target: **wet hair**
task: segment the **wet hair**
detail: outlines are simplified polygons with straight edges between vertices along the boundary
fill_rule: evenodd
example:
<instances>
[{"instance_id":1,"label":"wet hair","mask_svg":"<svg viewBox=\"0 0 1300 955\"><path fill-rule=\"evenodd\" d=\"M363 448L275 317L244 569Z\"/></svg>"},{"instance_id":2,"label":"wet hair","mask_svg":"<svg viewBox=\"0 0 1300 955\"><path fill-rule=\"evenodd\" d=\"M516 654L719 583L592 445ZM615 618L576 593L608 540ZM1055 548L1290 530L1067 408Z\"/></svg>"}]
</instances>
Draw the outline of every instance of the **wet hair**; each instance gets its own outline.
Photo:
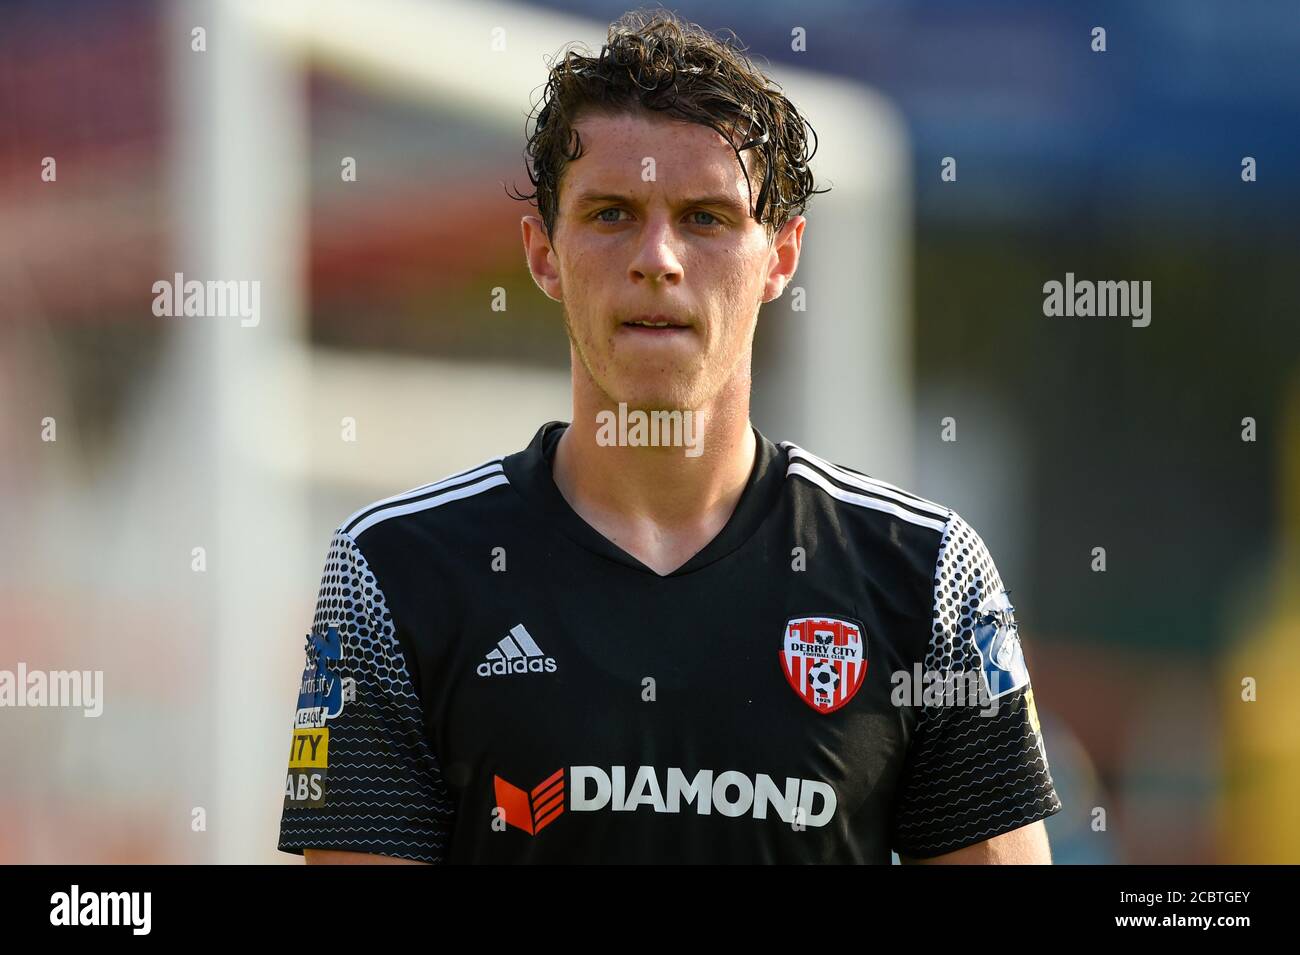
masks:
<instances>
[{"instance_id":1,"label":"wet hair","mask_svg":"<svg viewBox=\"0 0 1300 955\"><path fill-rule=\"evenodd\" d=\"M513 196L536 205L548 235L553 235L558 212L559 189L566 165L582 156L582 144L573 122L584 113L620 114L648 110L715 129L731 145L743 169L742 151L754 151L754 168L747 170L751 215L772 235L794 215L803 213L811 196L829 190L816 188L808 163L816 149L816 132L779 88L753 64L733 32L723 40L667 11L636 11L627 13L609 26L606 42L594 57L570 48L552 64L542 97L530 115L525 158L534 193ZM762 177L756 199L753 193L753 176Z\"/></svg>"}]
</instances>

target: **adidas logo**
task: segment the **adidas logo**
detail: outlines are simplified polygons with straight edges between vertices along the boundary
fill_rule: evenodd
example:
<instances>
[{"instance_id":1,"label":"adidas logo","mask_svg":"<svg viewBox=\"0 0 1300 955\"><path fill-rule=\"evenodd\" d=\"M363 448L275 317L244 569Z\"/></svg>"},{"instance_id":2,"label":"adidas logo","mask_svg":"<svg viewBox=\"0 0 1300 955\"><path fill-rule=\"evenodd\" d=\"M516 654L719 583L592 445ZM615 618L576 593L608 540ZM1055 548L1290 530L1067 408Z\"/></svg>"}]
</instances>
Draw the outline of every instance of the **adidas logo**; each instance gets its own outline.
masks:
<instances>
[{"instance_id":1,"label":"adidas logo","mask_svg":"<svg viewBox=\"0 0 1300 955\"><path fill-rule=\"evenodd\" d=\"M495 648L487 653L484 661L477 666L477 674L482 676L548 672L556 672L557 666L555 659L545 654L521 623L511 629L508 635L500 640Z\"/></svg>"}]
</instances>

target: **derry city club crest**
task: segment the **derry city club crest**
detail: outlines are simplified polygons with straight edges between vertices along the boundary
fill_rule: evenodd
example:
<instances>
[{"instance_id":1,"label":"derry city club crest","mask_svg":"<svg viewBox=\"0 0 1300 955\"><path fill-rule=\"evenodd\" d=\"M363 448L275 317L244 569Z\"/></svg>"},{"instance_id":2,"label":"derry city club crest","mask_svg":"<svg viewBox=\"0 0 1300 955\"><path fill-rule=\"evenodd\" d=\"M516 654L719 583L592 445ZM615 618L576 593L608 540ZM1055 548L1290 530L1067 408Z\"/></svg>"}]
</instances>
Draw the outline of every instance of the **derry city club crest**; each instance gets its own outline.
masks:
<instances>
[{"instance_id":1,"label":"derry city club crest","mask_svg":"<svg viewBox=\"0 0 1300 955\"><path fill-rule=\"evenodd\" d=\"M861 626L854 622L834 617L803 617L790 619L785 626L783 649L780 653L781 666L789 684L809 706L820 713L830 713L847 704L862 685L867 667L865 638Z\"/></svg>"}]
</instances>

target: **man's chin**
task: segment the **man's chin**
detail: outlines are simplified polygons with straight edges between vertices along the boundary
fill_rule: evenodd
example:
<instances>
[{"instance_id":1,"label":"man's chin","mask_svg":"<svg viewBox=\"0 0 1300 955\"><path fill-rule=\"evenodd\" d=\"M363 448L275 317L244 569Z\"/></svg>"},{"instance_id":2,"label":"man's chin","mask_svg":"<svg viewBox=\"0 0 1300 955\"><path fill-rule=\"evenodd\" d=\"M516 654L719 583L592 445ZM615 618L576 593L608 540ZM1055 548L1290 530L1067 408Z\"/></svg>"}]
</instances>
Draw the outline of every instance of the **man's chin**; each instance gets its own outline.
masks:
<instances>
[{"instance_id":1,"label":"man's chin","mask_svg":"<svg viewBox=\"0 0 1300 955\"><path fill-rule=\"evenodd\" d=\"M697 407L699 403L699 384L686 376L659 373L652 376L643 374L616 376L611 380L600 382L600 390L604 392L607 406L616 410L621 402L628 410L655 411L679 411Z\"/></svg>"}]
</instances>

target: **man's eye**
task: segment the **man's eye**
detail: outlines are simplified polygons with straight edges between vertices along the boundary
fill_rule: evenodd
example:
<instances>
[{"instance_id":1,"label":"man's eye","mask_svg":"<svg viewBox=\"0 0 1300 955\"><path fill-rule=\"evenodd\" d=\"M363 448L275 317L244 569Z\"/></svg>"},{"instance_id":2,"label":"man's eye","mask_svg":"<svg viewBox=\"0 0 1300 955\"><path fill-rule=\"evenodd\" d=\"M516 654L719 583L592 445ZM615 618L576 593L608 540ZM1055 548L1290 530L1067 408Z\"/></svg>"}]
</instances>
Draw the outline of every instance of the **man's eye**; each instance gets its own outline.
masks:
<instances>
[{"instance_id":1,"label":"man's eye","mask_svg":"<svg viewBox=\"0 0 1300 955\"><path fill-rule=\"evenodd\" d=\"M616 217L622 214L622 210L616 207L611 207L597 212L595 218L599 221L609 223L613 223L620 220ZM615 218L608 218L607 214L614 213Z\"/></svg>"},{"instance_id":2,"label":"man's eye","mask_svg":"<svg viewBox=\"0 0 1300 955\"><path fill-rule=\"evenodd\" d=\"M693 220L691 224L701 226L712 226L720 224L719 220L712 213L702 210L698 210L689 214L693 217L698 216L706 216L710 221L705 221Z\"/></svg>"}]
</instances>

